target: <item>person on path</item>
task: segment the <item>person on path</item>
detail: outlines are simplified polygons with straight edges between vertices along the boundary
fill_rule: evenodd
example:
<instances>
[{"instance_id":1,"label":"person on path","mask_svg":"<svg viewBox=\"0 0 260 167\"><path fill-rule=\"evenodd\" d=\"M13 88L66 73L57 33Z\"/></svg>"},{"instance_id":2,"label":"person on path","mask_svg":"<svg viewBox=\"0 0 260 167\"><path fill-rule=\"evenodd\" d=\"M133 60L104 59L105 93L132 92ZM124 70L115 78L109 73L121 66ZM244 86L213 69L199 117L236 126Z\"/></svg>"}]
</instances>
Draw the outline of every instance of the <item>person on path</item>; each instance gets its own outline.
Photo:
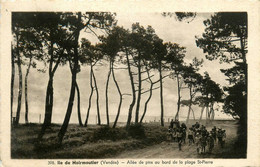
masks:
<instances>
[{"instance_id":1,"label":"person on path","mask_svg":"<svg viewBox=\"0 0 260 167\"><path fill-rule=\"evenodd\" d=\"M201 150L201 146L200 142L201 134L198 132L196 132L195 137L195 141L197 153L199 154Z\"/></svg>"},{"instance_id":2,"label":"person on path","mask_svg":"<svg viewBox=\"0 0 260 167\"><path fill-rule=\"evenodd\" d=\"M188 136L189 144L190 146L193 142L194 143L193 133L194 133L192 129L193 128L189 128L188 132Z\"/></svg>"},{"instance_id":3,"label":"person on path","mask_svg":"<svg viewBox=\"0 0 260 167\"><path fill-rule=\"evenodd\" d=\"M183 133L181 129L178 129L177 132L177 137L179 150L183 150L181 149L183 137Z\"/></svg>"},{"instance_id":4,"label":"person on path","mask_svg":"<svg viewBox=\"0 0 260 167\"><path fill-rule=\"evenodd\" d=\"M211 154L214 147L214 139L212 135L212 134L211 132L207 138L207 141L209 150L209 154L210 152Z\"/></svg>"},{"instance_id":5,"label":"person on path","mask_svg":"<svg viewBox=\"0 0 260 167\"><path fill-rule=\"evenodd\" d=\"M202 136L200 139L201 149L201 153L205 153L206 150L207 140L206 136Z\"/></svg>"}]
</instances>

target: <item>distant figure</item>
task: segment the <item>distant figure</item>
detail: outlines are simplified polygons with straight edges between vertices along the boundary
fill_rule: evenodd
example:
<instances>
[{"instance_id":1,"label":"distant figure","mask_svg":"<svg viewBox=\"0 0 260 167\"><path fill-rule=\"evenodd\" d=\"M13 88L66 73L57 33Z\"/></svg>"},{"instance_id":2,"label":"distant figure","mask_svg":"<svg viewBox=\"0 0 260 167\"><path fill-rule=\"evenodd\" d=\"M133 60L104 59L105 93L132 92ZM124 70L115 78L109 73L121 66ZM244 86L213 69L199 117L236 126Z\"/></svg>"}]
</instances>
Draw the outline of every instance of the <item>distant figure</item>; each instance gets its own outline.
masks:
<instances>
[{"instance_id":1,"label":"distant figure","mask_svg":"<svg viewBox=\"0 0 260 167\"><path fill-rule=\"evenodd\" d=\"M189 128L188 132L188 136L189 144L190 146L193 142L194 144L194 140L193 136L194 132L193 132L192 128Z\"/></svg>"},{"instance_id":2,"label":"distant figure","mask_svg":"<svg viewBox=\"0 0 260 167\"><path fill-rule=\"evenodd\" d=\"M181 149L182 141L183 133L181 129L178 129L177 132L177 138L179 149L180 151Z\"/></svg>"},{"instance_id":3,"label":"distant figure","mask_svg":"<svg viewBox=\"0 0 260 167\"><path fill-rule=\"evenodd\" d=\"M186 128L181 128L182 134L182 139L183 143L186 143Z\"/></svg>"},{"instance_id":4,"label":"distant figure","mask_svg":"<svg viewBox=\"0 0 260 167\"><path fill-rule=\"evenodd\" d=\"M201 136L200 140L201 148L201 152L204 153L205 153L206 150L207 140L206 136Z\"/></svg>"},{"instance_id":5,"label":"distant figure","mask_svg":"<svg viewBox=\"0 0 260 167\"><path fill-rule=\"evenodd\" d=\"M216 126L214 126L211 131L212 136L216 142L217 132Z\"/></svg>"},{"instance_id":6,"label":"distant figure","mask_svg":"<svg viewBox=\"0 0 260 167\"><path fill-rule=\"evenodd\" d=\"M177 140L177 129L173 129L172 133L173 141L176 142Z\"/></svg>"},{"instance_id":7,"label":"distant figure","mask_svg":"<svg viewBox=\"0 0 260 167\"><path fill-rule=\"evenodd\" d=\"M167 140L169 141L172 141L173 140L172 133L172 129L169 125L167 136Z\"/></svg>"},{"instance_id":8,"label":"distant figure","mask_svg":"<svg viewBox=\"0 0 260 167\"><path fill-rule=\"evenodd\" d=\"M226 131L224 129L222 132L222 147L224 147L226 138Z\"/></svg>"},{"instance_id":9,"label":"distant figure","mask_svg":"<svg viewBox=\"0 0 260 167\"><path fill-rule=\"evenodd\" d=\"M211 133L210 133L208 137L207 136L207 141L209 150L209 154L210 152L211 154L214 147L214 139Z\"/></svg>"},{"instance_id":10,"label":"distant figure","mask_svg":"<svg viewBox=\"0 0 260 167\"><path fill-rule=\"evenodd\" d=\"M196 132L195 135L195 143L197 147L197 153L200 153L201 146L200 141L201 136L199 132Z\"/></svg>"},{"instance_id":11,"label":"distant figure","mask_svg":"<svg viewBox=\"0 0 260 167\"><path fill-rule=\"evenodd\" d=\"M170 127L171 128L173 128L174 124L173 118L172 120L171 118Z\"/></svg>"},{"instance_id":12,"label":"distant figure","mask_svg":"<svg viewBox=\"0 0 260 167\"><path fill-rule=\"evenodd\" d=\"M186 131L187 127L185 123L182 123L181 126L181 128L185 128Z\"/></svg>"},{"instance_id":13,"label":"distant figure","mask_svg":"<svg viewBox=\"0 0 260 167\"><path fill-rule=\"evenodd\" d=\"M195 128L198 129L200 128L200 125L197 121L195 124Z\"/></svg>"},{"instance_id":14,"label":"distant figure","mask_svg":"<svg viewBox=\"0 0 260 167\"><path fill-rule=\"evenodd\" d=\"M222 149L224 145L223 142L223 132L221 128L219 128L217 132L218 144L221 145Z\"/></svg>"},{"instance_id":15,"label":"distant figure","mask_svg":"<svg viewBox=\"0 0 260 167\"><path fill-rule=\"evenodd\" d=\"M177 118L174 122L173 120L173 129L178 129L180 127L180 123Z\"/></svg>"}]
</instances>

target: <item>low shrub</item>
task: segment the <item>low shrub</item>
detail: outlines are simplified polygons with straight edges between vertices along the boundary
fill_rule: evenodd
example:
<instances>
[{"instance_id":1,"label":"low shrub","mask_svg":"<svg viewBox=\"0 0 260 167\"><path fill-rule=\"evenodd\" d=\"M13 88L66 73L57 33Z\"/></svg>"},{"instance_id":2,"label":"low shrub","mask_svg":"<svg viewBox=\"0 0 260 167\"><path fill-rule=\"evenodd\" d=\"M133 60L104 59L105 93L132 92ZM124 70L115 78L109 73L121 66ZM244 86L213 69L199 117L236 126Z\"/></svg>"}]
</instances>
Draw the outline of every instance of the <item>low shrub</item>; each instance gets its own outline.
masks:
<instances>
[{"instance_id":1,"label":"low shrub","mask_svg":"<svg viewBox=\"0 0 260 167\"><path fill-rule=\"evenodd\" d=\"M128 129L128 135L132 137L132 138L139 139L144 139L146 137L145 134L145 130L143 125L139 124L131 124Z\"/></svg>"},{"instance_id":2,"label":"low shrub","mask_svg":"<svg viewBox=\"0 0 260 167\"><path fill-rule=\"evenodd\" d=\"M125 129L123 128L112 128L108 126L104 126L95 131L93 135L92 140L95 142L99 140L110 140L114 141L124 139L128 138L127 137L127 133Z\"/></svg>"}]
</instances>

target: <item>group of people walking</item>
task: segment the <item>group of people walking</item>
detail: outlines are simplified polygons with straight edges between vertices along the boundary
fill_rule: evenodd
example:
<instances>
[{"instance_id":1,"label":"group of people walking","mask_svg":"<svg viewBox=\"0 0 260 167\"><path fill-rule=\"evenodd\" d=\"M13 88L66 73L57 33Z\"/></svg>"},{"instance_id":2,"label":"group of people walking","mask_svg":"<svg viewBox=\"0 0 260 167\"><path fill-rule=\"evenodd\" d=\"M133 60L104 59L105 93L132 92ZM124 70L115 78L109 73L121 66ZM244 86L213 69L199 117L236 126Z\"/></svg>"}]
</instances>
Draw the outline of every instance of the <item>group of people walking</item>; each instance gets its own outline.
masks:
<instances>
[{"instance_id":1,"label":"group of people walking","mask_svg":"<svg viewBox=\"0 0 260 167\"><path fill-rule=\"evenodd\" d=\"M197 153L206 153L206 145L208 148L208 152L211 153L214 147L215 143L218 143L223 149L225 143L226 133L224 129L218 128L217 129L215 125L209 132L206 127L207 126L201 125L197 122L193 125L187 131L187 127L184 123L180 124L179 120L174 121L172 119L168 130L168 135L171 141L179 143L178 144L179 150L182 150L182 144L186 143L187 132L188 134L188 142L189 146L194 144L196 145Z\"/></svg>"}]
</instances>

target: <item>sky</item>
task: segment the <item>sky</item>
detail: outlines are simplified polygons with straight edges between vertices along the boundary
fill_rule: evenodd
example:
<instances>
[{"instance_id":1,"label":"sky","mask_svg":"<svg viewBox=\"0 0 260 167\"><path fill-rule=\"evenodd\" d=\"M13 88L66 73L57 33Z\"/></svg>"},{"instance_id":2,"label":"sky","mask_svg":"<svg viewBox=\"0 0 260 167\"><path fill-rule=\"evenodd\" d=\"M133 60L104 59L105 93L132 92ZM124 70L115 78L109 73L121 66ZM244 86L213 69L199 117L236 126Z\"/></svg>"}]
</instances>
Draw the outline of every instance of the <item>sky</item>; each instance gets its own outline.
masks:
<instances>
[{"instance_id":1,"label":"sky","mask_svg":"<svg viewBox=\"0 0 260 167\"><path fill-rule=\"evenodd\" d=\"M205 28L203 21L211 16L212 13L198 13L195 19L189 22L185 21L180 22L173 17L164 17L159 13L144 13L117 13L116 19L118 20L118 25L130 29L132 24L138 22L143 26L146 27L150 25L155 29L155 33L165 42L170 42L177 43L186 48L185 62L189 63L195 57L200 59L203 58L204 62L199 72L202 74L207 71L213 80L223 86L228 84L225 77L220 71L221 68L227 68L231 65L225 64L219 64L219 60L211 61L207 60L202 50L196 46L195 40L195 36L201 36ZM29 110L29 122L43 122L46 90L48 79L48 73L39 73L36 69L32 69L29 75L28 82ZM54 78L54 97L53 122L58 123L62 123L65 115L68 102L70 89L71 74L68 66L65 65L58 68ZM165 119L172 118L174 117L177 110L177 81L168 78L163 81L164 97ZM88 105L88 100L90 92L89 74L90 70L88 66L82 66L81 71L78 75L77 81L80 88L81 96L81 109L82 119L85 120ZM100 94L100 107L102 123L106 123L105 114L105 85L108 72L108 67L105 62L102 66L98 66L93 69L95 73ZM160 102L159 89L153 91L153 95L148 107L146 120L158 120L160 115ZM109 106L112 123L116 114L119 98L115 85L111 77L109 88ZM129 78L128 74L126 70L115 70L115 76L119 83L122 93L131 93ZM124 96L119 121L125 122L131 100L131 96ZM92 100L92 107L90 113L90 123L96 123L96 94L94 93ZM98 42L98 39L92 34L81 31L80 38L87 38L93 43ZM76 109L77 99L75 99L70 123L77 123L77 111ZM16 68L14 110L16 112L17 102L18 80L18 73ZM187 117L188 107L181 107L180 114L180 119L183 120ZM231 118L220 112L221 108L216 112L215 119L226 119ZM144 94L141 100L140 117L143 112L143 106L149 94ZM21 115L21 122L24 122L24 94L23 97ZM195 116L198 118L200 114L200 108L194 105ZM182 99L188 99L188 94L187 90L182 90ZM146 84L143 88L148 89L149 84ZM156 80L158 73L154 73L155 75L154 80ZM23 74L25 74L25 68L23 68ZM134 116L135 109L134 107L133 114ZM165 71L163 75L167 75Z\"/></svg>"}]
</instances>

